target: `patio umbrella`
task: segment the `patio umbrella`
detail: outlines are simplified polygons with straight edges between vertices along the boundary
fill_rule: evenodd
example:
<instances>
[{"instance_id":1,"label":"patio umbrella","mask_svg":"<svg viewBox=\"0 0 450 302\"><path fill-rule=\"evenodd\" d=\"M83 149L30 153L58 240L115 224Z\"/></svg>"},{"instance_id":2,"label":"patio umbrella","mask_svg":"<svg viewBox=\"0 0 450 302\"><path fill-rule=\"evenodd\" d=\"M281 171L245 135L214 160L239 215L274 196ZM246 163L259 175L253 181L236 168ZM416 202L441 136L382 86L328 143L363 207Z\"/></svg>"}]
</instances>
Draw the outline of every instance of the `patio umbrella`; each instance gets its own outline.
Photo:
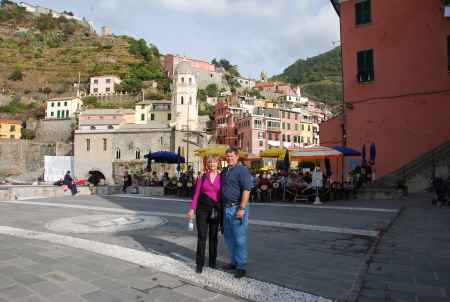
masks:
<instances>
[{"instance_id":1,"label":"patio umbrella","mask_svg":"<svg viewBox=\"0 0 450 302\"><path fill-rule=\"evenodd\" d=\"M181 148L179 145L178 150L177 165L176 169L179 173L181 170Z\"/></svg>"},{"instance_id":2,"label":"patio umbrella","mask_svg":"<svg viewBox=\"0 0 450 302\"><path fill-rule=\"evenodd\" d=\"M344 154L342 155L344 156L361 156L361 152L358 151L347 147L337 146L330 147L336 150Z\"/></svg>"},{"instance_id":3,"label":"patio umbrella","mask_svg":"<svg viewBox=\"0 0 450 302\"><path fill-rule=\"evenodd\" d=\"M276 168L272 166L266 166L258 170L261 171L271 171L276 170Z\"/></svg>"},{"instance_id":4,"label":"patio umbrella","mask_svg":"<svg viewBox=\"0 0 450 302\"><path fill-rule=\"evenodd\" d=\"M370 158L368 163L373 166L374 165L375 165L376 148L375 147L374 143L372 143L370 149Z\"/></svg>"},{"instance_id":5,"label":"patio umbrella","mask_svg":"<svg viewBox=\"0 0 450 302\"><path fill-rule=\"evenodd\" d=\"M151 159L148 158L147 163L146 169L144 169L148 172L151 172L152 170L151 163ZM149 154L151 154L151 150L149 150ZM145 159L145 154L144 157Z\"/></svg>"},{"instance_id":6,"label":"patio umbrella","mask_svg":"<svg viewBox=\"0 0 450 302\"><path fill-rule=\"evenodd\" d=\"M271 148L273 149L268 149L264 151L259 154L260 157L266 157L277 158L280 156L285 154L286 153L286 149L276 148Z\"/></svg>"},{"instance_id":7,"label":"patio umbrella","mask_svg":"<svg viewBox=\"0 0 450 302\"><path fill-rule=\"evenodd\" d=\"M261 159L261 157L257 155L253 154L248 154L248 157L244 158L240 158L239 161L260 161Z\"/></svg>"},{"instance_id":8,"label":"patio umbrella","mask_svg":"<svg viewBox=\"0 0 450 302\"><path fill-rule=\"evenodd\" d=\"M338 151L331 148L320 146L314 146L312 147L304 148L303 150L299 150L295 152L290 154L290 159L292 160L309 159L323 159L327 157L329 158L333 158L342 157L343 155L342 153Z\"/></svg>"},{"instance_id":9,"label":"patio umbrella","mask_svg":"<svg viewBox=\"0 0 450 302\"><path fill-rule=\"evenodd\" d=\"M144 155L144 159L145 158L152 160L153 160L157 163L168 163L173 164L177 163L178 159L179 156L180 158L180 163L185 163L185 158L180 156L176 153L168 151L157 151L159 152L155 152Z\"/></svg>"},{"instance_id":10,"label":"patio umbrella","mask_svg":"<svg viewBox=\"0 0 450 302\"><path fill-rule=\"evenodd\" d=\"M363 167L367 166L366 155L366 149L365 145L363 145L361 155L362 153L362 162L361 167Z\"/></svg>"},{"instance_id":11,"label":"patio umbrella","mask_svg":"<svg viewBox=\"0 0 450 302\"><path fill-rule=\"evenodd\" d=\"M226 156L226 150L230 147L226 146L219 146L221 147L217 147L209 148L206 150L202 152L198 152L194 155L197 156L206 156L210 154L216 154L220 156L221 158L225 158ZM239 157L241 158L239 159L248 157L248 153L245 152L241 150L239 150Z\"/></svg>"}]
</instances>

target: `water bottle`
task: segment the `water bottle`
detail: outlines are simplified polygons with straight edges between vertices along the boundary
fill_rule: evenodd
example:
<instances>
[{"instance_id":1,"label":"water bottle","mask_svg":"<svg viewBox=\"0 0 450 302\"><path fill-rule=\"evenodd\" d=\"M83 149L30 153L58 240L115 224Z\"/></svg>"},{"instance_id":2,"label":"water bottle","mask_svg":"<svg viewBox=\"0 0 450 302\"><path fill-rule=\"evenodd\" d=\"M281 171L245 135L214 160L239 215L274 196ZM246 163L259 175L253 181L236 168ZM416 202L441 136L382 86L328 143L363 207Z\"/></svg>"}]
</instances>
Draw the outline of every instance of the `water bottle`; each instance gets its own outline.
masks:
<instances>
[{"instance_id":1,"label":"water bottle","mask_svg":"<svg viewBox=\"0 0 450 302\"><path fill-rule=\"evenodd\" d=\"M189 220L188 229L189 231L193 231L194 227L194 223L193 219L191 219Z\"/></svg>"}]
</instances>

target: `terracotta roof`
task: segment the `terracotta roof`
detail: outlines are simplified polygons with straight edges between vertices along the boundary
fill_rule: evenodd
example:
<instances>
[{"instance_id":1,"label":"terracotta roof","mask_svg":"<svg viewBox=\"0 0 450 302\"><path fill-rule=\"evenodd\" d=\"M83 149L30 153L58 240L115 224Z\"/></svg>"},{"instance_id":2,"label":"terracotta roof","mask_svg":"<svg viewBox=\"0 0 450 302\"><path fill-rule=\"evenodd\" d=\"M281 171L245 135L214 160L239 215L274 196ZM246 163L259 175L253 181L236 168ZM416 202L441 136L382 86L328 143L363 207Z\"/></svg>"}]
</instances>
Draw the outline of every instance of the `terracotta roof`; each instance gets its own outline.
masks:
<instances>
[{"instance_id":1,"label":"terracotta roof","mask_svg":"<svg viewBox=\"0 0 450 302\"><path fill-rule=\"evenodd\" d=\"M20 120L16 120L4 119L0 119L0 123L4 123L17 124L22 124L22 121Z\"/></svg>"}]
</instances>

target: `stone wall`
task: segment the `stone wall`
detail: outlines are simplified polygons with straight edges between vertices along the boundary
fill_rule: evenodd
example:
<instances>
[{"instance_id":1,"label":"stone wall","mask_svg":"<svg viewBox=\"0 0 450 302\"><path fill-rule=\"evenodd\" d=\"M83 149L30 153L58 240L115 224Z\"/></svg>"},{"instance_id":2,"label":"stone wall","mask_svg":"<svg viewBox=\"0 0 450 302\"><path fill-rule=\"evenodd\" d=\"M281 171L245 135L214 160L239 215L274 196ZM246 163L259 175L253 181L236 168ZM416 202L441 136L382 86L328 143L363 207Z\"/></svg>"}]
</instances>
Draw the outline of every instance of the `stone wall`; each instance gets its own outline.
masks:
<instances>
[{"instance_id":1,"label":"stone wall","mask_svg":"<svg viewBox=\"0 0 450 302\"><path fill-rule=\"evenodd\" d=\"M36 171L44 167L44 155L55 156L56 150L55 145L44 142L39 142L32 140L14 140L2 139L0 145L0 173L15 172L23 173Z\"/></svg>"},{"instance_id":2,"label":"stone wall","mask_svg":"<svg viewBox=\"0 0 450 302\"><path fill-rule=\"evenodd\" d=\"M58 142L65 141L68 139L71 129L71 124L77 125L76 118L60 118L62 119L57 119L39 120L35 128L36 140L55 143Z\"/></svg>"}]
</instances>

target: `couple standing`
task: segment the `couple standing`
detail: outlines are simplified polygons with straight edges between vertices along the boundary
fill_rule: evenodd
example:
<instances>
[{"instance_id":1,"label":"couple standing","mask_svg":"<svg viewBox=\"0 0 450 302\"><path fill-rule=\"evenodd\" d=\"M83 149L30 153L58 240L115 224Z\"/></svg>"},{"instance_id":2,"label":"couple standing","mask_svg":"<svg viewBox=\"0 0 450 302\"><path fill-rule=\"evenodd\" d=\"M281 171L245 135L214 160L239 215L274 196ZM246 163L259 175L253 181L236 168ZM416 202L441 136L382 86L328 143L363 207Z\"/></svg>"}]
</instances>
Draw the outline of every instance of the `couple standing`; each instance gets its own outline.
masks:
<instances>
[{"instance_id":1,"label":"couple standing","mask_svg":"<svg viewBox=\"0 0 450 302\"><path fill-rule=\"evenodd\" d=\"M239 151L236 147L231 147L226 150L226 161L228 166L224 168L220 175L218 171L221 167L221 158L215 154L209 155L206 160L208 171L202 179L197 182L196 191L188 214L188 218L193 218L196 210L196 222L198 234L196 261L196 273L202 273L204 263L207 235L209 238L209 266L214 269L218 268L216 262L217 254L218 234L220 223L223 223L224 238L231 255L231 263L222 267L224 270L231 270L236 269L234 276L239 279L244 276L246 272L247 252L247 234L249 211L248 202L253 185L247 168L238 164L239 156ZM208 217L212 207L223 210L222 221L209 221Z\"/></svg>"}]
</instances>

